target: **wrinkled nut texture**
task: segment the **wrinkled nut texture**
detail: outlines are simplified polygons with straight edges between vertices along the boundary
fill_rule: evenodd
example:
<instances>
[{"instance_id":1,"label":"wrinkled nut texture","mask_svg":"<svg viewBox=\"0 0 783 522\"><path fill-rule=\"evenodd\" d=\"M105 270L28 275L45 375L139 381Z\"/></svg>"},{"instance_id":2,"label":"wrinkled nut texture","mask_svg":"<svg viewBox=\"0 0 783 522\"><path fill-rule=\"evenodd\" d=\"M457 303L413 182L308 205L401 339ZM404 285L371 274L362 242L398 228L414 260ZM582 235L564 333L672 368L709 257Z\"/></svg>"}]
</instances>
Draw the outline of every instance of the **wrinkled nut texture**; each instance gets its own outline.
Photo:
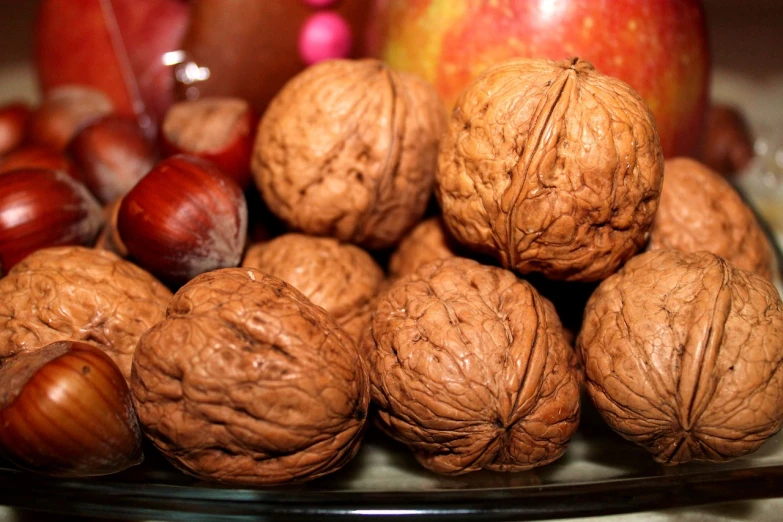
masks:
<instances>
[{"instance_id":1,"label":"wrinkled nut texture","mask_svg":"<svg viewBox=\"0 0 783 522\"><path fill-rule=\"evenodd\" d=\"M459 474L478 470L519 471L550 463L562 455L579 422L579 386L573 353L567 344L553 306L524 281L517 279L511 272L463 258L452 258L429 263L412 275L396 281L381 300L362 346L370 367L372 399L378 405L380 426L391 436L408 445L419 462L428 469L445 474Z\"/></svg>"},{"instance_id":2,"label":"wrinkled nut texture","mask_svg":"<svg viewBox=\"0 0 783 522\"><path fill-rule=\"evenodd\" d=\"M148 329L164 318L167 304L172 295L170 291L147 272L111 252L75 246L46 248L36 251L14 266L4 278L0 279L0 361L20 353L35 351L53 342L68 340L84 341L103 349L119 367L126 379L130 377L132 357L140 336Z\"/></svg>"},{"instance_id":3,"label":"wrinkled nut texture","mask_svg":"<svg viewBox=\"0 0 783 522\"><path fill-rule=\"evenodd\" d=\"M468 87L458 101L440 147L436 190L447 227L459 242L497 257L504 266L523 273L540 272L552 279L591 281L605 279L644 245L657 207L663 172L663 157L652 114L641 98L625 83L597 72L590 63L576 59L556 62L546 60L514 59L490 67Z\"/></svg>"},{"instance_id":4,"label":"wrinkled nut texture","mask_svg":"<svg viewBox=\"0 0 783 522\"><path fill-rule=\"evenodd\" d=\"M433 217L419 223L400 242L389 261L389 275L393 280L413 273L422 266L433 261L457 256L458 247L448 233L440 217Z\"/></svg>"},{"instance_id":5,"label":"wrinkled nut texture","mask_svg":"<svg viewBox=\"0 0 783 522\"><path fill-rule=\"evenodd\" d=\"M242 266L256 268L293 286L316 305L323 307L352 338L358 342L371 317L374 300L384 281L384 274L382 270L368 253L353 245L342 243L332 238L320 238L292 233L280 236L270 241L253 245L247 251Z\"/></svg>"},{"instance_id":6,"label":"wrinkled nut texture","mask_svg":"<svg viewBox=\"0 0 783 522\"><path fill-rule=\"evenodd\" d=\"M587 305L584 323L577 342L585 365L587 391L606 422L623 437L645 447L659 463L677 464L693 460L726 461L751 452L782 427L783 419L783 306L775 286L755 274L734 268L723 259L707 252L690 253L662 250L639 255L599 286Z\"/></svg>"},{"instance_id":7,"label":"wrinkled nut texture","mask_svg":"<svg viewBox=\"0 0 783 522\"><path fill-rule=\"evenodd\" d=\"M314 305L290 285L252 268L219 269L198 276L177 291L167 310L167 318L141 337L134 359L131 387L140 421L148 437L178 468L199 478L241 484L275 484L313 479L341 468L357 451L367 414L369 391L365 367L353 342L325 311Z\"/></svg>"},{"instance_id":8,"label":"wrinkled nut texture","mask_svg":"<svg viewBox=\"0 0 783 522\"><path fill-rule=\"evenodd\" d=\"M752 211L744 202L741 197L721 175L698 162L688 158L676 158L665 161L665 178L659 206L650 237L648 250L673 249L687 252L708 251L724 258L738 268L752 271L768 279L772 278L772 250L764 231Z\"/></svg>"},{"instance_id":9,"label":"wrinkled nut texture","mask_svg":"<svg viewBox=\"0 0 783 522\"><path fill-rule=\"evenodd\" d=\"M271 103L259 126L252 163L256 183L270 209L291 227L312 235L324 235L371 248L384 248L395 244L422 215L431 194L439 139L446 122L443 107L433 88L415 76L394 72L381 61L369 60L329 60L306 69L287 84Z\"/></svg>"}]
</instances>

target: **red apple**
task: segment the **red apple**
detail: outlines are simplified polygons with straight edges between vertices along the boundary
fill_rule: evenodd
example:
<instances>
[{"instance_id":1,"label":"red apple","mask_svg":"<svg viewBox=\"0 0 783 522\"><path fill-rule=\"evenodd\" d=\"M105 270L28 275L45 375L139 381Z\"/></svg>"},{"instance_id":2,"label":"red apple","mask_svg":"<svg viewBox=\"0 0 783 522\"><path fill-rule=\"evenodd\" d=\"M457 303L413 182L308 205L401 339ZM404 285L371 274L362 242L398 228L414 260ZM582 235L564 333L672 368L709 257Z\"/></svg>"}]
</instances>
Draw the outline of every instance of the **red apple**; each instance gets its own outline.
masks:
<instances>
[{"instance_id":1,"label":"red apple","mask_svg":"<svg viewBox=\"0 0 783 522\"><path fill-rule=\"evenodd\" d=\"M416 73L434 84L448 106L452 106L456 98L471 80L490 64L515 56L541 57L555 59L577 56L593 63L600 72L622 79L634 88L647 102L655 116L665 156L693 155L697 153L706 118L710 65L704 9L700 0L500 0L376 0L378 26L369 36L377 45L376 53L398 69Z\"/></svg>"},{"instance_id":2,"label":"red apple","mask_svg":"<svg viewBox=\"0 0 783 522\"><path fill-rule=\"evenodd\" d=\"M66 84L80 84L97 88L109 96L120 114L141 118L150 117L157 122L173 100L174 81L172 71L161 59L165 52L177 50L187 24L188 3L184 0L42 0L36 20L35 46L36 70L42 91L46 93L55 87Z\"/></svg>"}]
</instances>

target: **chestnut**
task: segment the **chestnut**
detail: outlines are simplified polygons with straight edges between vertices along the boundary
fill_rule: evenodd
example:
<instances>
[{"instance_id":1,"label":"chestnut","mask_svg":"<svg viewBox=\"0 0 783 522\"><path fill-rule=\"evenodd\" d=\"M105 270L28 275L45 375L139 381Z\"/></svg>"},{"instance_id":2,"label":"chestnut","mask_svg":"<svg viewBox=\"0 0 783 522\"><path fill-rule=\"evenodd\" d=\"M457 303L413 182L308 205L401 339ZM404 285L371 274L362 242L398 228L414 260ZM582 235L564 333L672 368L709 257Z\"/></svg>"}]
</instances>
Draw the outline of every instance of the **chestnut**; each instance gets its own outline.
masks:
<instances>
[{"instance_id":1,"label":"chestnut","mask_svg":"<svg viewBox=\"0 0 783 522\"><path fill-rule=\"evenodd\" d=\"M21 169L4 174L0 183L0 275L29 254L41 248L60 245L89 245L100 231L102 220L101 207L85 186L61 171L37 169Z\"/></svg>"},{"instance_id":2,"label":"chestnut","mask_svg":"<svg viewBox=\"0 0 783 522\"><path fill-rule=\"evenodd\" d=\"M24 142L26 138L28 123L31 114L31 110L29 105L23 102L13 102L0 107L0 156L5 155L21 146Z\"/></svg>"},{"instance_id":3,"label":"chestnut","mask_svg":"<svg viewBox=\"0 0 783 522\"><path fill-rule=\"evenodd\" d=\"M104 223L101 232L96 241L94 247L98 249L112 252L123 258L128 258L128 252L120 237L117 228L117 219L122 198L119 198L103 207L103 219Z\"/></svg>"},{"instance_id":4,"label":"chestnut","mask_svg":"<svg viewBox=\"0 0 783 522\"><path fill-rule=\"evenodd\" d=\"M73 477L103 475L121 471L143 461L141 431L132 403L130 392L122 373L110 357L100 349L87 343L72 341L59 341L32 352L21 354L7 361L0 369L0 447L5 456L21 468L48 475Z\"/></svg>"},{"instance_id":5,"label":"chestnut","mask_svg":"<svg viewBox=\"0 0 783 522\"><path fill-rule=\"evenodd\" d=\"M177 286L204 272L239 265L246 240L247 222L247 205L241 188L213 164L205 160L185 155L176 155L160 162L147 174L122 198L117 219L117 231L132 260L170 285Z\"/></svg>"},{"instance_id":6,"label":"chestnut","mask_svg":"<svg viewBox=\"0 0 783 522\"><path fill-rule=\"evenodd\" d=\"M68 153L81 171L84 182L103 204L108 203L125 194L152 168L156 161L156 150L147 138L136 120L118 115L110 114L87 124L74 136L68 147Z\"/></svg>"},{"instance_id":7,"label":"chestnut","mask_svg":"<svg viewBox=\"0 0 783 522\"><path fill-rule=\"evenodd\" d=\"M31 146L20 148L0 159L0 175L16 170L23 169L41 169L62 171L68 174L74 179L82 181L81 174L72 161L63 153L47 147L39 146Z\"/></svg>"},{"instance_id":8,"label":"chestnut","mask_svg":"<svg viewBox=\"0 0 783 522\"><path fill-rule=\"evenodd\" d=\"M702 160L709 167L729 178L745 168L754 156L753 139L749 125L743 114L737 107L716 102L709 110L706 130L703 141L702 154Z\"/></svg>"},{"instance_id":9,"label":"chestnut","mask_svg":"<svg viewBox=\"0 0 783 522\"><path fill-rule=\"evenodd\" d=\"M173 105L166 114L162 125L161 140L161 148L165 155L184 153L211 161L226 174L231 177L245 190L252 182L250 163L258 118L247 101L238 98L220 97L207 97L196 100L183 101Z\"/></svg>"},{"instance_id":10,"label":"chestnut","mask_svg":"<svg viewBox=\"0 0 783 522\"><path fill-rule=\"evenodd\" d=\"M113 111L113 105L109 98L101 91L89 87L74 85L65 85L51 90L31 117L29 131L29 136L31 143L50 147L59 151L64 151L67 145L77 130L90 121Z\"/></svg>"}]
</instances>

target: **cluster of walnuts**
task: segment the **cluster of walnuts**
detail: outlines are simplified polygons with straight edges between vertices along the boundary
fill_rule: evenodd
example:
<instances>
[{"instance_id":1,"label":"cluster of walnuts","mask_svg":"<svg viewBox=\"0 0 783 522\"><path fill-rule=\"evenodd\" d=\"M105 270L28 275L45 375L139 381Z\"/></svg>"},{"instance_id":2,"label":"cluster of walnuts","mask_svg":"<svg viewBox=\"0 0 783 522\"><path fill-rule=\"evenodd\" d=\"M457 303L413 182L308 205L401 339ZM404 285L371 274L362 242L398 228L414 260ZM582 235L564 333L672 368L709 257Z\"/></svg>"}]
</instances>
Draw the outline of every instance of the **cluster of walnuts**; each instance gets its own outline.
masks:
<instances>
[{"instance_id":1,"label":"cluster of walnuts","mask_svg":"<svg viewBox=\"0 0 783 522\"><path fill-rule=\"evenodd\" d=\"M285 233L247 246L240 266L205 272L172 292L119 254L80 247L59 247L36 251L0 281L0 357L7 358L54 340L76 338L102 346L124 370L145 435L180 469L203 479L243 484L274 484L312 479L337 470L355 455L369 421L407 446L424 468L455 475L478 470L519 471L547 464L562 456L580 421L580 392L584 389L609 426L665 463L730 460L755 450L783 424L783 304L772 282L773 252L754 214L723 177L696 161L683 158L664 160L651 111L631 88L579 59L560 61L515 59L490 67L466 89L449 117L429 84L373 60L334 60L310 67L287 84L272 102L259 125L252 161L255 183L266 206L286 228ZM591 289L586 305L577 295Z\"/></svg>"}]
</instances>

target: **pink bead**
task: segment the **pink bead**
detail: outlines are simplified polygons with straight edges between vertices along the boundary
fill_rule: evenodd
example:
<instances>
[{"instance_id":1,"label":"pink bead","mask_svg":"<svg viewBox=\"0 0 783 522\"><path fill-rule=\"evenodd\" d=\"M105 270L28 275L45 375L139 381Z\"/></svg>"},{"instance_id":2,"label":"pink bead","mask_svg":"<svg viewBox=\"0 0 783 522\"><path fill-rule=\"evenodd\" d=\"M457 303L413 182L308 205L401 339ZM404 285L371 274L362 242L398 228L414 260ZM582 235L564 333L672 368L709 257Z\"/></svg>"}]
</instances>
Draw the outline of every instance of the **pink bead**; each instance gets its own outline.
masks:
<instances>
[{"instance_id":1,"label":"pink bead","mask_svg":"<svg viewBox=\"0 0 783 522\"><path fill-rule=\"evenodd\" d=\"M339 2L339 0L303 0L304 4L310 7L315 8L322 8L329 7Z\"/></svg>"},{"instance_id":2,"label":"pink bead","mask_svg":"<svg viewBox=\"0 0 783 522\"><path fill-rule=\"evenodd\" d=\"M309 65L325 60L347 57L350 53L352 41L350 26L344 18L334 12L321 12L310 16L305 22L299 34L299 53L303 61Z\"/></svg>"}]
</instances>

